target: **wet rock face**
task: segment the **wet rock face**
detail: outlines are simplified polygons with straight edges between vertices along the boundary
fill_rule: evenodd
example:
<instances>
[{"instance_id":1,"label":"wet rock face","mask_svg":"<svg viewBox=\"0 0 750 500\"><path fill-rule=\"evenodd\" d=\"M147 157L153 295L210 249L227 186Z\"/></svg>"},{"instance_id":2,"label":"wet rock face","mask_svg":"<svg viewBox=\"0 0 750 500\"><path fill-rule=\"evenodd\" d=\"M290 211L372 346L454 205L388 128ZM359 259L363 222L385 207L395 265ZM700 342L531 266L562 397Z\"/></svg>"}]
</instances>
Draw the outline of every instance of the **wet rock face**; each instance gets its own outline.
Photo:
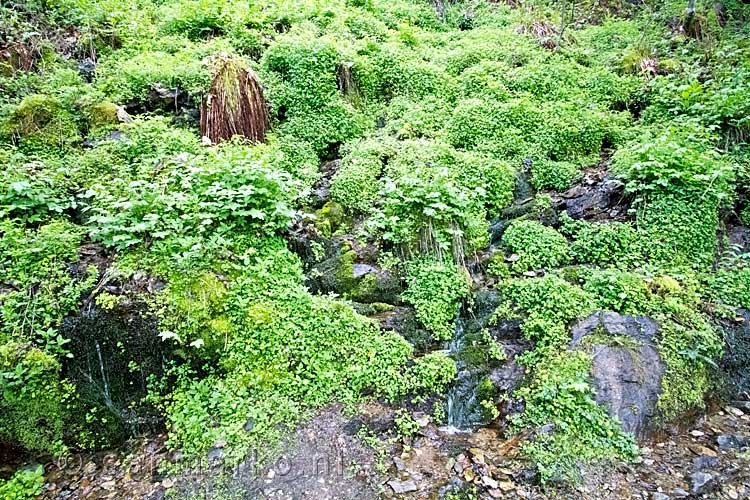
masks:
<instances>
[{"instance_id":1,"label":"wet rock face","mask_svg":"<svg viewBox=\"0 0 750 500\"><path fill-rule=\"evenodd\" d=\"M326 258L321 262L313 265L310 271L306 275L306 283L312 292L321 294L334 293L355 301L363 303L381 303L397 305L401 303L400 297L403 287L400 278L390 271L380 268L373 264L359 261L369 260L367 255L361 257L362 252L352 248L351 244L347 240L333 243Z\"/></svg>"},{"instance_id":2,"label":"wet rock face","mask_svg":"<svg viewBox=\"0 0 750 500\"><path fill-rule=\"evenodd\" d=\"M628 316L609 312L597 312L574 326L572 348L584 348L592 355L593 361L592 379L596 392L596 401L606 406L611 416L618 418L624 431L642 435L648 430L650 421L655 412L657 400L661 392L661 382L665 368L653 340L658 328L657 322L649 318Z\"/></svg>"},{"instance_id":3,"label":"wet rock face","mask_svg":"<svg viewBox=\"0 0 750 500\"><path fill-rule=\"evenodd\" d=\"M93 430L103 446L116 445L127 437L157 430L162 423L158 413L137 404L147 393L149 375L160 376L163 372L165 362L171 355L159 337L156 320L145 312L142 304L131 303L126 307L119 307L112 310L104 310L93 304L86 306L80 315L65 319L60 330L63 336L71 340L69 348L74 357L66 361L64 368L66 377L74 381L84 402L108 415L106 428Z\"/></svg>"},{"instance_id":4,"label":"wet rock face","mask_svg":"<svg viewBox=\"0 0 750 500\"><path fill-rule=\"evenodd\" d=\"M341 160L332 160L334 161L324 162L321 166L321 178L314 184L311 199L312 207L317 209L322 207L331 200L330 191L330 185L333 177L339 169Z\"/></svg>"},{"instance_id":5,"label":"wet rock face","mask_svg":"<svg viewBox=\"0 0 750 500\"><path fill-rule=\"evenodd\" d=\"M750 228L743 226L735 226L728 229L727 234L728 239L730 244L735 245L741 247L743 251L747 251L750 247Z\"/></svg>"},{"instance_id":6,"label":"wet rock face","mask_svg":"<svg viewBox=\"0 0 750 500\"><path fill-rule=\"evenodd\" d=\"M724 327L726 345L720 367L726 380L726 392L725 397L732 398L744 393L750 393L750 357L750 310L738 310L738 316L742 321L738 324L728 325Z\"/></svg>"},{"instance_id":7,"label":"wet rock face","mask_svg":"<svg viewBox=\"0 0 750 500\"><path fill-rule=\"evenodd\" d=\"M577 219L583 218L592 220L615 219L624 218L627 213L627 206L622 204L624 197L624 182L605 176L600 180L592 180L590 184L578 184L561 195L559 209L564 209L572 218Z\"/></svg>"}]
</instances>

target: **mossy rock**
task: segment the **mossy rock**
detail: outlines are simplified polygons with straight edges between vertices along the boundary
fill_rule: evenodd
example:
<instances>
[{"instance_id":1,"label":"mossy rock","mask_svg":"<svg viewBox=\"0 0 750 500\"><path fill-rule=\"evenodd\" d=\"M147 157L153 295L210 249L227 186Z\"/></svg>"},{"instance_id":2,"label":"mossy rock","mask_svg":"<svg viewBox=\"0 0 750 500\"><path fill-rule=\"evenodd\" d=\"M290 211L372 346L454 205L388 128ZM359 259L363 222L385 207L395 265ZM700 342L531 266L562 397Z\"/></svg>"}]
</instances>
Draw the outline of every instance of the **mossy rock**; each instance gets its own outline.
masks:
<instances>
[{"instance_id":1,"label":"mossy rock","mask_svg":"<svg viewBox=\"0 0 750 500\"><path fill-rule=\"evenodd\" d=\"M63 436L67 414L66 403L72 392L72 386L62 381L60 377L61 366L52 356L31 345L14 342L0 344L0 372L4 372L4 378L7 383L0 394L0 442L18 444L29 450L37 452L57 453L63 450Z\"/></svg>"},{"instance_id":2,"label":"mossy rock","mask_svg":"<svg viewBox=\"0 0 750 500\"><path fill-rule=\"evenodd\" d=\"M403 289L399 278L391 273L368 264L358 263L359 257L348 242L342 242L334 255L313 268L309 274L310 286L314 292L323 293L336 293L349 300L369 304L377 303L383 305L400 303L400 294Z\"/></svg>"},{"instance_id":3,"label":"mossy rock","mask_svg":"<svg viewBox=\"0 0 750 500\"><path fill-rule=\"evenodd\" d=\"M102 127L117 125L120 121L118 115L118 107L116 104L109 102L103 102L92 105L86 112L88 122L88 126L91 131Z\"/></svg>"},{"instance_id":4,"label":"mossy rock","mask_svg":"<svg viewBox=\"0 0 750 500\"><path fill-rule=\"evenodd\" d=\"M337 202L329 201L320 209L315 212L316 220L314 224L316 228L325 238L330 238L340 230L348 226L351 221L346 216L343 208Z\"/></svg>"},{"instance_id":5,"label":"mossy rock","mask_svg":"<svg viewBox=\"0 0 750 500\"><path fill-rule=\"evenodd\" d=\"M29 95L14 109L10 115L0 127L0 134L19 141L23 145L34 149L55 148L64 148L72 146L81 141L81 135L72 113L64 107L57 98L41 94Z\"/></svg>"}]
</instances>

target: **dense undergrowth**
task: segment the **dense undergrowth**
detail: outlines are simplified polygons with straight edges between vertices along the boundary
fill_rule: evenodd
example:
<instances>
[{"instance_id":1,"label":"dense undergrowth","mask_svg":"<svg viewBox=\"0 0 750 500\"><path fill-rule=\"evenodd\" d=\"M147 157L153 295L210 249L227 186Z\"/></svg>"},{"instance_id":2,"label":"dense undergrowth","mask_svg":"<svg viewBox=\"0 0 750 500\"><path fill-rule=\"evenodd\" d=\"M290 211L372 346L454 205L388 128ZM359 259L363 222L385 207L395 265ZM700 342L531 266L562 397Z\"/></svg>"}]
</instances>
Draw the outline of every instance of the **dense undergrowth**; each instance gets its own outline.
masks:
<instances>
[{"instance_id":1,"label":"dense undergrowth","mask_svg":"<svg viewBox=\"0 0 750 500\"><path fill-rule=\"evenodd\" d=\"M556 2L449 2L440 17L430 2L417 0L244 1L148 0L39 0L0 10L0 441L41 454L62 454L71 449L117 445L109 425L91 425L122 410L82 394L67 367L72 356L60 325L85 304L115 311L130 307L134 291L108 293L106 285L148 274L165 285L140 296L144 315L155 318L167 355L163 373L150 377L147 403L166 418L170 446L194 463L220 444L226 464L237 464L251 450L275 441L310 411L335 400L353 404L366 396L392 401L443 393L457 373L454 362L440 352L427 353L354 311L345 299L308 292L301 259L284 240L289 226L311 218L318 231L313 261L323 261L331 238L348 240L348 265L364 258L354 248L375 247L378 263L407 288L395 303L411 304L434 349L451 337L458 304L470 297L472 284L465 267L490 247L489 224L513 204L533 195L537 207L509 224L485 268L503 298L496 319L518 317L534 349L523 355L528 380L515 396L525 399L526 411L513 419L512 431L555 423L555 431L530 440L524 448L545 481L573 477L577 460L633 457L636 445L594 400L588 377L591 361L584 352L567 351L572 323L596 310L651 316L660 322L659 349L667 368L659 408L663 421L702 405L724 343L715 321L750 305L750 268L743 252L727 243L726 228L750 223L748 139L750 135L750 13L743 3L726 0L721 11L702 1L693 21L685 20L683 2L581 2L562 34ZM243 59L258 76L268 102L272 129L263 145L234 140L209 147L199 136L195 111L210 88L212 60L229 56ZM619 221L576 221L555 211L547 192L563 192L597 167L624 181L628 212ZM324 207L314 200L322 162L339 160ZM87 264L80 246L104 248L108 268ZM343 294L353 300L372 295L374 277ZM36 489L36 478L23 472L0 489L26 481ZM349 283L354 277L339 271L336 282Z\"/></svg>"}]
</instances>

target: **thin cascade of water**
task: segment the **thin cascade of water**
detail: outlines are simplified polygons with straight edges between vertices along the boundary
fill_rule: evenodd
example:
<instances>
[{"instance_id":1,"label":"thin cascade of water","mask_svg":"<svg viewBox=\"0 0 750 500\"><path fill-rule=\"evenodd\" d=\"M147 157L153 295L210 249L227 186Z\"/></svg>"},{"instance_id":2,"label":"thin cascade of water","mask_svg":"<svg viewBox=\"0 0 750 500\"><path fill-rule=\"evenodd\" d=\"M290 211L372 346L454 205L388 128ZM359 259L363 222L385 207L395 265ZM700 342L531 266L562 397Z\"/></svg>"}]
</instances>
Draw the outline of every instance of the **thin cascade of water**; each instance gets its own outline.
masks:
<instances>
[{"instance_id":1,"label":"thin cascade of water","mask_svg":"<svg viewBox=\"0 0 750 500\"><path fill-rule=\"evenodd\" d=\"M95 344L99 362L99 366L102 378L103 388L104 392L105 404L109 407L113 407L110 391L109 381L107 376L103 359L99 342L97 341Z\"/></svg>"}]
</instances>

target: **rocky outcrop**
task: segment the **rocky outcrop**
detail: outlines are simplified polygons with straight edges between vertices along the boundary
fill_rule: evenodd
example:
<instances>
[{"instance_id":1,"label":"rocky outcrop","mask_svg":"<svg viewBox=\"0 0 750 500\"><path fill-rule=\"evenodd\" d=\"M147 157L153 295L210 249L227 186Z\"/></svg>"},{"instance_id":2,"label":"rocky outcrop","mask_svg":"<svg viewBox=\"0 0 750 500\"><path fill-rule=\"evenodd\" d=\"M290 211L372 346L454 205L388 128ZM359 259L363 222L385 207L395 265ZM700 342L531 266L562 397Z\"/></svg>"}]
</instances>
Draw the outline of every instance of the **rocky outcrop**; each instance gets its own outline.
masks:
<instances>
[{"instance_id":1,"label":"rocky outcrop","mask_svg":"<svg viewBox=\"0 0 750 500\"><path fill-rule=\"evenodd\" d=\"M573 187L560 195L558 209L565 210L572 218L577 219L597 220L614 219L618 220L626 217L628 206L623 203L625 197L624 192L624 183L620 180L605 175L600 179L592 178Z\"/></svg>"},{"instance_id":2,"label":"rocky outcrop","mask_svg":"<svg viewBox=\"0 0 750 500\"><path fill-rule=\"evenodd\" d=\"M654 342L654 336L658 329L657 323L650 318L629 316L610 312L597 312L575 325L573 331L572 348L588 350L593 360L592 378L596 393L597 402L606 406L611 416L618 419L624 431L640 435L649 429L650 421L655 412L658 399L661 392L661 382L665 368Z\"/></svg>"},{"instance_id":3,"label":"rocky outcrop","mask_svg":"<svg viewBox=\"0 0 750 500\"><path fill-rule=\"evenodd\" d=\"M750 394L750 356L750 311L742 309L737 311L737 317L740 321L724 325L724 336L726 344L723 357L719 364L726 380L725 389L726 393L721 396L728 398L735 398L742 394Z\"/></svg>"}]
</instances>

